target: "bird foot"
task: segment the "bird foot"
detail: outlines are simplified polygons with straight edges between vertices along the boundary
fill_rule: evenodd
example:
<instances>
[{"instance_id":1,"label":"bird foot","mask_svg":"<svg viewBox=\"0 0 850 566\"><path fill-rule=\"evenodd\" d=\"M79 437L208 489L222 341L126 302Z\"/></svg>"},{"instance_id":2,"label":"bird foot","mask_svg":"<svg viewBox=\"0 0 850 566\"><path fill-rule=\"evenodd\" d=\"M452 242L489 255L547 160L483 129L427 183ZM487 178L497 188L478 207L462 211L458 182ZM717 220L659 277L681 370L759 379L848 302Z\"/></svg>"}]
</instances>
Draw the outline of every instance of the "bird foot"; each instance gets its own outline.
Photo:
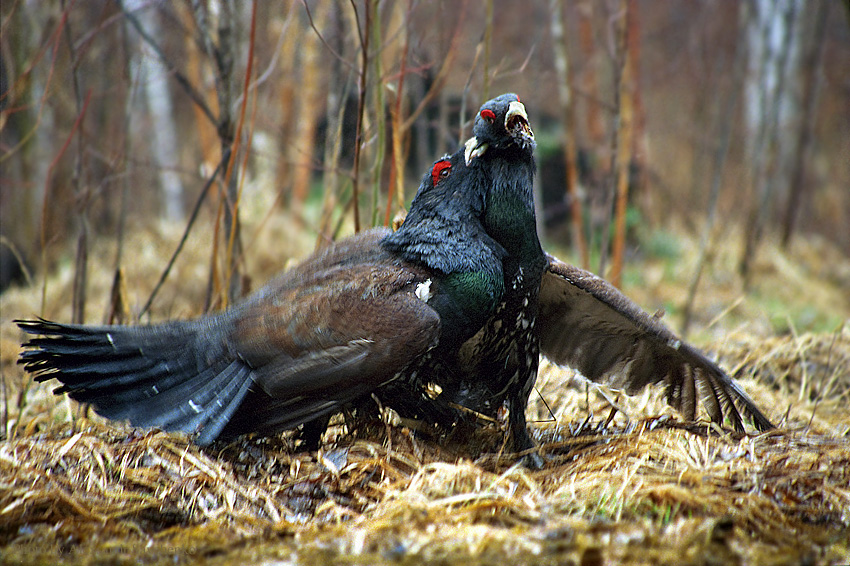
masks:
<instances>
[{"instance_id":1,"label":"bird foot","mask_svg":"<svg viewBox=\"0 0 850 566\"><path fill-rule=\"evenodd\" d=\"M531 437L526 428L522 427L521 432L518 432L509 439L508 446L513 449L513 453L519 456L518 463L531 470L538 470L543 468L545 464L545 460L540 453L538 445Z\"/></svg>"},{"instance_id":2,"label":"bird foot","mask_svg":"<svg viewBox=\"0 0 850 566\"><path fill-rule=\"evenodd\" d=\"M538 470L542 469L545 465L545 460L536 450L527 454L526 454L519 459L519 463L526 468L530 470Z\"/></svg>"}]
</instances>

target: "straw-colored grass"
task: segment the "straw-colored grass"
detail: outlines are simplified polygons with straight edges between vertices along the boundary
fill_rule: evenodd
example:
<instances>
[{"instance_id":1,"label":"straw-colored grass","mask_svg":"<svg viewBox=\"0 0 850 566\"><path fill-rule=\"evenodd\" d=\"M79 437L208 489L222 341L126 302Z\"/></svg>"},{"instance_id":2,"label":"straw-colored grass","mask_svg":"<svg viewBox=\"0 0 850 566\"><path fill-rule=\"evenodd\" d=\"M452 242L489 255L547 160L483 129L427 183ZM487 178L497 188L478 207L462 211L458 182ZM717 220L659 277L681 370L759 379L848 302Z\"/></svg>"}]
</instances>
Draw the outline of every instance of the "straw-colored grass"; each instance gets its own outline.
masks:
<instances>
[{"instance_id":1,"label":"straw-colored grass","mask_svg":"<svg viewBox=\"0 0 850 566\"><path fill-rule=\"evenodd\" d=\"M131 428L104 420L51 393L54 384L32 384L14 363L22 337L9 320L37 312L39 289L15 289L3 296L2 359L8 438L0 443L0 554L3 563L139 564L420 564L848 564L850 552L850 323L830 333L765 336L730 330L721 341L706 345L780 427L759 436L739 436L704 423L686 424L666 408L660 392L651 390L631 398L588 385L571 372L544 362L528 414L547 464L542 471L529 471L501 452L499 422L481 427L464 439L429 439L388 421L367 423L350 432L341 419L329 430L319 453L295 452L290 434L268 439L245 439L200 450L181 435ZM49 281L47 316L67 320L63 298L68 275L62 270ZM161 317L190 314L197 297L181 298L179 283L163 299ZM103 309L110 274L94 271L91 309ZM155 258L147 265L139 254L128 280L156 280ZM183 273L202 268L183 265Z\"/></svg>"}]
</instances>

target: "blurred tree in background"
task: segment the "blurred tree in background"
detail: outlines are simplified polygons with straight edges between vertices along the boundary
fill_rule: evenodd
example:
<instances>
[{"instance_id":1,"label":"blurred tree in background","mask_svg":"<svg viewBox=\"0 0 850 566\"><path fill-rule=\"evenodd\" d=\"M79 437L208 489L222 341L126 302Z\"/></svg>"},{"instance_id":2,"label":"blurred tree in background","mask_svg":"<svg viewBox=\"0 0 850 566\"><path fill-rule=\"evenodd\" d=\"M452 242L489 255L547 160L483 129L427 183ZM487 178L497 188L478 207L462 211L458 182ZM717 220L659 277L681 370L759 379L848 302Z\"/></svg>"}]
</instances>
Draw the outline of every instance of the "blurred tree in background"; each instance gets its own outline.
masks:
<instances>
[{"instance_id":1,"label":"blurred tree in background","mask_svg":"<svg viewBox=\"0 0 850 566\"><path fill-rule=\"evenodd\" d=\"M733 227L744 233L740 273L748 279L760 239L772 233L788 244L799 234L819 234L850 254L850 82L850 34L844 3L816 0L669 3L656 0L536 0L517 6L515 2L343 0L261 2L112 0L47 2L2 2L2 98L0 104L0 224L3 278L11 277L20 257L41 277L62 257L75 258L74 318L82 318L92 236L114 238L116 256L96 260L114 264L115 318L128 316L121 302L123 236L135 227L177 223L189 231L196 220L214 226L207 283L208 308L223 307L245 291L245 240L240 230L243 206L261 192L321 245L350 230L390 222L412 197L423 170L467 137L475 110L489 96L512 90L526 103L538 141L540 223L544 238L554 245L572 245L576 262L617 275L638 231L672 227L702 233L704 257Z\"/></svg>"}]
</instances>

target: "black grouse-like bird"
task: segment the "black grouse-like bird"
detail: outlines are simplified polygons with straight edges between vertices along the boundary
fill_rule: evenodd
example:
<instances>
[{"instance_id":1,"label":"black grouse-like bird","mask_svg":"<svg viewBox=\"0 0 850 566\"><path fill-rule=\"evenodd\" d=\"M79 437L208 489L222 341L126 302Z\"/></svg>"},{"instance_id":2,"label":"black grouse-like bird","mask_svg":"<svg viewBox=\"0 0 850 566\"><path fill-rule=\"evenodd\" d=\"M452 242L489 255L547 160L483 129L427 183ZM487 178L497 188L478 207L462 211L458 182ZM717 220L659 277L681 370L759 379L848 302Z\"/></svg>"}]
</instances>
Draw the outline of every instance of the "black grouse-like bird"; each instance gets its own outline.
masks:
<instances>
[{"instance_id":1,"label":"black grouse-like bird","mask_svg":"<svg viewBox=\"0 0 850 566\"><path fill-rule=\"evenodd\" d=\"M458 365L439 382L449 402L495 418L501 407L508 408L508 448L521 453L535 446L527 430L524 410L535 381L541 352L553 362L578 369L586 378L624 389L632 395L650 383L665 382L668 402L690 420L696 419L696 399L700 397L711 420L721 424L726 418L736 430L743 431L742 412L760 432L774 427L730 377L698 350L680 340L658 320L644 312L618 290L600 278L543 253L537 234L532 190L535 168L533 156L534 140L523 106L515 94L506 94L484 104L476 117L472 137L465 146L469 173L466 182L485 194L484 229L509 253L503 263L505 289L501 300L483 328L458 351ZM539 464L539 457L529 453L528 463Z\"/></svg>"},{"instance_id":2,"label":"black grouse-like bird","mask_svg":"<svg viewBox=\"0 0 850 566\"><path fill-rule=\"evenodd\" d=\"M45 321L18 321L25 332L42 336L27 342L20 362L41 381L55 377L64 384L56 390L93 405L101 415L138 425L188 432L201 444L250 432L266 434L302 425L315 442L330 416L348 404L360 405L373 394L402 414L447 426L464 417L465 409L493 416L504 406L509 410L509 450L524 451L533 448L523 413L536 377L539 351L555 362L575 367L587 378L617 386L631 393L650 383L665 382L669 402L689 419L695 418L698 396L712 420L742 430L742 413L761 431L773 425L717 365L681 340L602 279L543 254L536 232L532 195L534 138L524 108L516 95L507 94L483 104L476 118L472 139L457 154L437 162L425 177L403 225L395 234L379 228L353 236L309 258L230 310L194 320L135 327L61 325Z\"/></svg>"},{"instance_id":3,"label":"black grouse-like bird","mask_svg":"<svg viewBox=\"0 0 850 566\"><path fill-rule=\"evenodd\" d=\"M438 161L426 175L403 226L394 234L385 229L372 229L343 240L280 275L242 303L226 311L190 320L143 326L99 326L69 325L40 320L16 322L23 331L41 336L27 342L19 362L40 381L55 378L64 384L54 391L91 405L103 416L141 426L190 433L200 445L250 432L269 434L306 423L309 440L315 441L331 414L403 375L411 367L427 369L431 349L443 342L445 349L457 348L481 327L502 295L502 260L506 253L484 230L479 219L484 206L481 196L464 189L464 168L450 176L454 165L463 165L462 151Z\"/></svg>"},{"instance_id":4,"label":"black grouse-like bird","mask_svg":"<svg viewBox=\"0 0 850 566\"><path fill-rule=\"evenodd\" d=\"M472 193L484 195L485 205L482 220L485 230L508 252L503 263L504 292L493 314L484 325L457 353L457 363L450 366L438 383L449 403L495 418L502 406L508 409L508 451L526 452L534 446L526 427L525 409L536 378L539 359L539 339L535 328L541 282L548 263L537 236L533 192L535 140L523 105L515 94L509 93L484 103L475 119L472 138L465 143L465 161L469 170L465 182L472 187Z\"/></svg>"}]
</instances>

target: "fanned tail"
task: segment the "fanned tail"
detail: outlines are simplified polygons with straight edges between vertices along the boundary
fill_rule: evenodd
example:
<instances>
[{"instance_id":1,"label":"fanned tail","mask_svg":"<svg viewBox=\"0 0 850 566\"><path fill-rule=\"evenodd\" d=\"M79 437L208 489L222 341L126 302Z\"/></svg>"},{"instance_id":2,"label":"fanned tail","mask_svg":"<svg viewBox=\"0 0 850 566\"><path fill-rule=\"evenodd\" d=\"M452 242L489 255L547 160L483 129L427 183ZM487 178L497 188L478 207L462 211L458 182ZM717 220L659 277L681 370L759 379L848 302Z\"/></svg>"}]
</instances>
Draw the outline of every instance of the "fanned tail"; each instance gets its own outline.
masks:
<instances>
[{"instance_id":1,"label":"fanned tail","mask_svg":"<svg viewBox=\"0 0 850 566\"><path fill-rule=\"evenodd\" d=\"M127 420L134 426L154 427L196 435L195 442L204 446L215 440L246 396L252 383L251 368L228 352L223 340L210 339L210 335L221 331L221 320L214 318L204 322L188 321L136 327L67 325L41 320L15 321L22 330L37 337L27 342L18 362L40 382L55 378L63 384L54 392L66 392L74 400L92 405L99 414L110 419ZM200 335L205 335L204 348L197 340Z\"/></svg>"}]
</instances>

